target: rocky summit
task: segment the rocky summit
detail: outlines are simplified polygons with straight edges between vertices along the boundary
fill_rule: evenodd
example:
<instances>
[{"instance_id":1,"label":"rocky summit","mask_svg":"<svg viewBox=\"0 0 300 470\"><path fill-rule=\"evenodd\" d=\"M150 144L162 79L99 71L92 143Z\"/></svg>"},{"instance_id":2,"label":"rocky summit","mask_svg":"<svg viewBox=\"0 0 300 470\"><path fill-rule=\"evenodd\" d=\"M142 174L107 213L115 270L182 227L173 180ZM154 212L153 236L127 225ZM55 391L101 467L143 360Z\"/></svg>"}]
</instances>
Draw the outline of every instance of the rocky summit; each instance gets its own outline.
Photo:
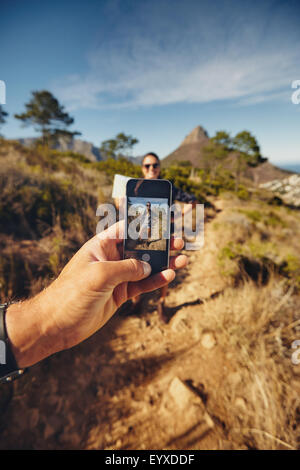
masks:
<instances>
[{"instance_id":1,"label":"rocky summit","mask_svg":"<svg viewBox=\"0 0 300 470\"><path fill-rule=\"evenodd\" d=\"M184 145L207 142L209 138L207 131L202 127L200 125L196 127L185 137L185 138L180 145L180 146L184 146Z\"/></svg>"},{"instance_id":2,"label":"rocky summit","mask_svg":"<svg viewBox=\"0 0 300 470\"><path fill-rule=\"evenodd\" d=\"M163 166L167 166L174 163L182 161L190 161L192 165L196 167L200 166L202 151L203 147L209 143L209 137L207 131L203 127L199 125L192 130L184 139L177 149L163 159L162 164Z\"/></svg>"}]
</instances>

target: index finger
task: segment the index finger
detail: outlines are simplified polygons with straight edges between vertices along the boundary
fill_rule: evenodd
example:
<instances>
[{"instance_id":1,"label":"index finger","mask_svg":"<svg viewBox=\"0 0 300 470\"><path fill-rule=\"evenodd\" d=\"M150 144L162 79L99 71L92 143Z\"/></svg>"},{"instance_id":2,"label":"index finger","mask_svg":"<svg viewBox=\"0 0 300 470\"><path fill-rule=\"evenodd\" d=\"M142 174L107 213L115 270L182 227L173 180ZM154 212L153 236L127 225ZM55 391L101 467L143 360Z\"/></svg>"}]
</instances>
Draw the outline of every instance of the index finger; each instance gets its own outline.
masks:
<instances>
[{"instance_id":1,"label":"index finger","mask_svg":"<svg viewBox=\"0 0 300 470\"><path fill-rule=\"evenodd\" d=\"M100 232L96 235L97 238L101 240L106 239L113 239L117 242L115 243L119 243L124 239L125 229L125 223L124 219L119 221L107 228L107 229Z\"/></svg>"}]
</instances>

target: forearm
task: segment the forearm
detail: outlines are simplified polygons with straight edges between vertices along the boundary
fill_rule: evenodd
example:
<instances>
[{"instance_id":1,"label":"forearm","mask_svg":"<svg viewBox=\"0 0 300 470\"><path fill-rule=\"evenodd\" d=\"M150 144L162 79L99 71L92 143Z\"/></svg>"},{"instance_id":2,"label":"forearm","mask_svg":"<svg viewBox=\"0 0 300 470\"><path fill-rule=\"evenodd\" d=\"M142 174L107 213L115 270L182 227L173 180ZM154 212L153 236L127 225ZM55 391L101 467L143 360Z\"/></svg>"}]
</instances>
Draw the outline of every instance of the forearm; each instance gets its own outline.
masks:
<instances>
[{"instance_id":1,"label":"forearm","mask_svg":"<svg viewBox=\"0 0 300 470\"><path fill-rule=\"evenodd\" d=\"M11 305L7 308L5 319L7 333L11 348L19 368L28 367L57 352L72 347L86 339L100 329L111 317L119 306L134 296L157 289L172 281L175 275L174 270L186 265L186 257L170 257L170 268L147 279L152 271L148 263L132 259L121 260L119 250L123 239L110 238L115 229L111 226L101 237L96 236L87 242L73 257L54 281L47 288L31 299ZM182 249L183 240L173 240L171 249ZM124 222L120 222L117 227L123 231Z\"/></svg>"},{"instance_id":2,"label":"forearm","mask_svg":"<svg viewBox=\"0 0 300 470\"><path fill-rule=\"evenodd\" d=\"M36 363L58 350L57 337L54 330L54 326L51 322L51 315L47 303L44 292L31 299L16 303L9 306L6 313L6 327L8 336L16 362L20 368L27 367Z\"/></svg>"}]
</instances>

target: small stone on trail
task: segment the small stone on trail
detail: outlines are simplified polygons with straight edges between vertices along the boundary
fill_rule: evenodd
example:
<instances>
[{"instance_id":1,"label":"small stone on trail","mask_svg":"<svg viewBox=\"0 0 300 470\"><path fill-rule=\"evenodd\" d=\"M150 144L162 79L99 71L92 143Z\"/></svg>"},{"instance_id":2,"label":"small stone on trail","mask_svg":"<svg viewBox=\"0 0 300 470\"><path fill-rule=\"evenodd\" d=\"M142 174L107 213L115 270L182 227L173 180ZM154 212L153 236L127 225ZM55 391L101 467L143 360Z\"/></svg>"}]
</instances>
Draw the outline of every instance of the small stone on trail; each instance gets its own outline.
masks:
<instances>
[{"instance_id":1,"label":"small stone on trail","mask_svg":"<svg viewBox=\"0 0 300 470\"><path fill-rule=\"evenodd\" d=\"M207 332L202 335L201 343L204 348L208 349L212 349L216 344L216 340L213 334L209 332Z\"/></svg>"}]
</instances>

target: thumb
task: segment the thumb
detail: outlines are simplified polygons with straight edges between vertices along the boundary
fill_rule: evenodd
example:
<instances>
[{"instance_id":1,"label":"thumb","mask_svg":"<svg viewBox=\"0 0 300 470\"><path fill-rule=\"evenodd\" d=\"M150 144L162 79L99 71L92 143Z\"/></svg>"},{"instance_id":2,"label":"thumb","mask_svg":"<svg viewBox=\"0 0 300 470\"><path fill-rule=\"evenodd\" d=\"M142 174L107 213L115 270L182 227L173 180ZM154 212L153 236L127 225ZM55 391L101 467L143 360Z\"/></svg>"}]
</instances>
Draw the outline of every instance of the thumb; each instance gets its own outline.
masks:
<instances>
[{"instance_id":1,"label":"thumb","mask_svg":"<svg viewBox=\"0 0 300 470\"><path fill-rule=\"evenodd\" d=\"M151 272L151 267L149 263L131 258L132 259L128 259L117 261L107 262L108 266L106 271L109 278L116 285L122 282L137 281L145 278L149 276Z\"/></svg>"}]
</instances>

